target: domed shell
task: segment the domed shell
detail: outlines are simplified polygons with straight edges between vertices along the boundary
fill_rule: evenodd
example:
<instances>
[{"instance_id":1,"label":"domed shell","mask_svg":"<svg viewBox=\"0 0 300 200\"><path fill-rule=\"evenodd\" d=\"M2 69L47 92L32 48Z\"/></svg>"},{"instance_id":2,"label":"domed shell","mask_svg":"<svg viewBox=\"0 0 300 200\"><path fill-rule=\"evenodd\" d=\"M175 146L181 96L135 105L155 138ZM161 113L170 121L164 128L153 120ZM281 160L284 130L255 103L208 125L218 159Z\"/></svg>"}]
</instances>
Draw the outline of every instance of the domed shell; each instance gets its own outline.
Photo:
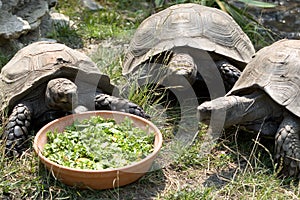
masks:
<instances>
[{"instance_id":1,"label":"domed shell","mask_svg":"<svg viewBox=\"0 0 300 200\"><path fill-rule=\"evenodd\" d=\"M110 80L109 77L101 73L97 67L91 60L89 57L78 51L72 49L63 44L43 41L41 42L36 42L25 47L18 51L12 59L2 68L0 76L0 100L1 112L8 106L11 107L18 101L22 99L29 94L33 94L44 86L51 79L61 77L68 78L76 83L81 81L95 85L95 88L100 88L105 92L111 94L114 89L114 86L110 84Z\"/></svg>"},{"instance_id":2,"label":"domed shell","mask_svg":"<svg viewBox=\"0 0 300 200\"><path fill-rule=\"evenodd\" d=\"M253 59L245 68L241 76L232 89L227 95L238 94L244 94L257 89L263 89L274 101L283 106L291 112L300 117L300 67L300 40L288 40L284 39L276 42L258 51L256 55Z\"/></svg>"},{"instance_id":3,"label":"domed shell","mask_svg":"<svg viewBox=\"0 0 300 200\"><path fill-rule=\"evenodd\" d=\"M203 50L217 53L243 63L248 63L255 52L255 50L250 40L235 21L226 13L218 9L213 8L191 3L175 5L150 16L142 22L136 31L131 42L124 60L123 67L123 74L125 75L131 73L137 69L140 64L148 60L152 56L171 49L178 46L186 46Z\"/></svg>"}]
</instances>

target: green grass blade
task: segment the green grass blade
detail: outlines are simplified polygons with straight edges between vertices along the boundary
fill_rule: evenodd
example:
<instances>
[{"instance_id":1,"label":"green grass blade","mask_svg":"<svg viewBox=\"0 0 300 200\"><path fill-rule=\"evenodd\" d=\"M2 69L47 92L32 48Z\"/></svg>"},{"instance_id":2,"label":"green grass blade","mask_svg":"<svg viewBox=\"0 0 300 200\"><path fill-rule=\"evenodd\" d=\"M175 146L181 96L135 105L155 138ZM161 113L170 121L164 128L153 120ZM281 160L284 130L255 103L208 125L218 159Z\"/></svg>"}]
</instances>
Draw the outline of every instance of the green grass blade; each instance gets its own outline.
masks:
<instances>
[{"instance_id":1,"label":"green grass blade","mask_svg":"<svg viewBox=\"0 0 300 200\"><path fill-rule=\"evenodd\" d=\"M263 8L272 8L276 7L276 4L271 3L267 2L258 1L252 0L237 0L244 3L250 6L253 6Z\"/></svg>"}]
</instances>

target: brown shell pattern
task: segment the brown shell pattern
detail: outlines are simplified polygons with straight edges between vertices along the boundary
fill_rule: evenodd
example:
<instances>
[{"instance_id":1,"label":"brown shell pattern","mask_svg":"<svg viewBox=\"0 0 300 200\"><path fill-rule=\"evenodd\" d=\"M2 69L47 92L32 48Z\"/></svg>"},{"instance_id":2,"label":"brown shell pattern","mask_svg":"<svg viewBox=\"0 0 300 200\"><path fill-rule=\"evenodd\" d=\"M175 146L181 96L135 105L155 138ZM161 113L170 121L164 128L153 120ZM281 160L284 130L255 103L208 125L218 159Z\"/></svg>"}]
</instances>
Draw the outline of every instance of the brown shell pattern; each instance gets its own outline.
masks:
<instances>
[{"instance_id":1,"label":"brown shell pattern","mask_svg":"<svg viewBox=\"0 0 300 200\"><path fill-rule=\"evenodd\" d=\"M73 81L75 80L84 80L85 81L96 80L97 82L95 87L101 86L106 89L109 94L113 89L113 85L111 85L109 77L101 73L95 64L91 60L91 59L81 52L74 50L62 44L44 41L40 42L36 42L25 47L18 51L12 59L2 68L0 76L0 100L1 112L9 105L12 105L21 99L25 96L42 88L41 85L46 84L51 78L62 77L68 78ZM98 81L102 83L97 85Z\"/></svg>"},{"instance_id":2,"label":"brown shell pattern","mask_svg":"<svg viewBox=\"0 0 300 200\"><path fill-rule=\"evenodd\" d=\"M179 46L186 46L207 51L212 51L227 57L234 59L243 63L248 63L255 52L253 45L248 37L234 20L226 13L218 9L213 8L191 3L185 3L172 6L149 17L142 22L136 31L131 42L124 60L123 69L123 74L125 75L134 71L142 63L148 60L152 56L173 48Z\"/></svg>"},{"instance_id":3,"label":"brown shell pattern","mask_svg":"<svg viewBox=\"0 0 300 200\"><path fill-rule=\"evenodd\" d=\"M289 40L285 39L276 42L269 46L259 50L252 61L245 68L241 76L232 89L227 95L236 94L242 94L253 89L262 89L275 101L279 104L286 107L290 111L296 115L300 116L300 46L300 40Z\"/></svg>"}]
</instances>

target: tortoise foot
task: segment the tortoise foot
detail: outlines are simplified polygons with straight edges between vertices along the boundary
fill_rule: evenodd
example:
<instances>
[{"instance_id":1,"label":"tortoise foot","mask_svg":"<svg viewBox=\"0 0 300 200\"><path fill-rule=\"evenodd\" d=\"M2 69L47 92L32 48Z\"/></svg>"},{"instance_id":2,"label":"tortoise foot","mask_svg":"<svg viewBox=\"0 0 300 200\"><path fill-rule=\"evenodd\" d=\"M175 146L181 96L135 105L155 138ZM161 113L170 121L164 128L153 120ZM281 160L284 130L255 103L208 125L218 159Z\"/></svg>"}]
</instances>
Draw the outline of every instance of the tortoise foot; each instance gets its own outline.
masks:
<instances>
[{"instance_id":1,"label":"tortoise foot","mask_svg":"<svg viewBox=\"0 0 300 200\"><path fill-rule=\"evenodd\" d=\"M218 63L217 61L217 66L221 74L222 78L223 79L226 90L228 91L232 88L235 83L239 78L241 74L241 71L237 68L229 63L225 61L219 61Z\"/></svg>"},{"instance_id":2,"label":"tortoise foot","mask_svg":"<svg viewBox=\"0 0 300 200\"><path fill-rule=\"evenodd\" d=\"M99 94L95 96L95 106L97 110L106 110L119 111L128 113L143 117L144 118L149 118L151 117L147 114L146 114L144 110L136 104L129 101L125 99L119 98L105 94Z\"/></svg>"},{"instance_id":3,"label":"tortoise foot","mask_svg":"<svg viewBox=\"0 0 300 200\"><path fill-rule=\"evenodd\" d=\"M6 155L11 156L19 156L23 152L25 148L25 144L28 137L28 132L30 125L31 117L31 113L28 107L23 104L18 104L13 110L4 129L4 134L3 132L2 138L5 142L5 147Z\"/></svg>"},{"instance_id":4,"label":"tortoise foot","mask_svg":"<svg viewBox=\"0 0 300 200\"><path fill-rule=\"evenodd\" d=\"M295 124L289 124L281 125L276 135L275 142L275 160L278 164L277 168L278 167L280 172L283 176L294 177L298 177L299 179L300 175L299 173L300 171L300 144L299 135L298 130L299 132L299 125Z\"/></svg>"}]
</instances>

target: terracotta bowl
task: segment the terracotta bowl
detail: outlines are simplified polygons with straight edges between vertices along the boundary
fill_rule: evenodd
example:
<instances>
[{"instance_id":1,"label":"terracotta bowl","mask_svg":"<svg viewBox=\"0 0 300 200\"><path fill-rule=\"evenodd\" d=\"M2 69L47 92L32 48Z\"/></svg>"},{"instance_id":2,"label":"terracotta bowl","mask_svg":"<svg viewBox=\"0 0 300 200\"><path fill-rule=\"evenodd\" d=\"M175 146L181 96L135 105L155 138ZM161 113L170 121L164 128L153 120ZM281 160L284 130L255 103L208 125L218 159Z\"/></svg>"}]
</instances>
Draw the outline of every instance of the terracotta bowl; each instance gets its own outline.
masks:
<instances>
[{"instance_id":1,"label":"terracotta bowl","mask_svg":"<svg viewBox=\"0 0 300 200\"><path fill-rule=\"evenodd\" d=\"M143 118L131 114L113 111L93 111L84 113L69 115L65 117L57 119L49 123L39 130L39 131L35 137L33 146L41 161L54 176L55 178L68 185L84 189L84 188L99 189L107 189L119 187L134 182L144 175L149 170L153 163L153 162L160 150L162 145L162 135L158 128L151 122ZM47 142L46 132L55 130L62 132L66 126L71 125L76 119L80 121L91 116L97 116L99 115L104 118L111 118L115 119L117 123L123 121L124 117L128 117L132 120L134 125L145 130L147 125L150 131L155 133L154 151L142 160L127 166L118 168L99 170L84 170L67 167L54 163L44 156L42 154L44 146Z\"/></svg>"}]
</instances>

